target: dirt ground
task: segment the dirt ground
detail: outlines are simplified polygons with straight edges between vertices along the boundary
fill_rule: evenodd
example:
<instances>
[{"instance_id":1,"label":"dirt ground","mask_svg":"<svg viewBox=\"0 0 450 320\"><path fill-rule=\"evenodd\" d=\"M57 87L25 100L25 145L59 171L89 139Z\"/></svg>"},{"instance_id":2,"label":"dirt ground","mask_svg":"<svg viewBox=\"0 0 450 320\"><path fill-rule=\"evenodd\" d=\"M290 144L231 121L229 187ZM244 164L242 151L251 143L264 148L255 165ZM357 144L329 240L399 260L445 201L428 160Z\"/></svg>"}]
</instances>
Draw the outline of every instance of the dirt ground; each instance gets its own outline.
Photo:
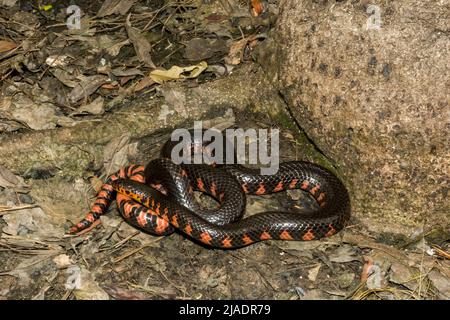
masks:
<instances>
[{"instance_id":1,"label":"dirt ground","mask_svg":"<svg viewBox=\"0 0 450 320\"><path fill-rule=\"evenodd\" d=\"M174 128L192 124L190 116L221 128L280 128L281 161L306 160L330 165L290 117L283 104L258 72L253 53L268 36L277 16L277 1L252 1L250 6L244 1L130 1L78 2L81 12L81 29L66 29L67 9L72 1L0 1L0 73L1 85L0 118L0 142L9 148L0 158L0 299L377 299L450 299L449 231L440 229L420 229L409 237L396 234L370 233L356 218L340 233L327 239L306 242L266 241L236 250L215 250L195 244L177 233L167 237L156 237L143 233L124 222L113 204L97 227L79 236L67 236L67 229L86 213L103 179L124 164L145 163L158 155L161 146ZM316 205L305 193L293 192L248 198L247 215L268 210L307 208ZM198 103L193 97L199 93L210 93L214 104ZM268 101L274 102L269 112L258 106ZM223 102L216 98L217 92L225 97ZM186 116L176 119L177 112ZM160 123L155 128L149 121ZM189 110L190 103L198 106ZM329 168L339 174L338 168Z\"/></svg>"}]
</instances>

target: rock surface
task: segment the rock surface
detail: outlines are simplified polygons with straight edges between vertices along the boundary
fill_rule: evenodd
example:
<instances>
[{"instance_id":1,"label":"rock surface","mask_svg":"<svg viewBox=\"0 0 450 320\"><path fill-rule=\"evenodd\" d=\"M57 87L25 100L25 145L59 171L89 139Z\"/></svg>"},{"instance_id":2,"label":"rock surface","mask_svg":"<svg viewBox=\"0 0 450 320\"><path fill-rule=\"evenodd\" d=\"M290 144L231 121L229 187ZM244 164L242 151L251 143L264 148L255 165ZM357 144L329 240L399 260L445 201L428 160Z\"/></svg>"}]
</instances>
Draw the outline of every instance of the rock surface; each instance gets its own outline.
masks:
<instances>
[{"instance_id":1,"label":"rock surface","mask_svg":"<svg viewBox=\"0 0 450 320\"><path fill-rule=\"evenodd\" d=\"M277 57L277 63L269 72L271 79L277 79L280 90L300 125L323 153L335 161L351 191L354 216L372 230L407 234L415 228L423 226L449 225L449 209L448 195L450 159L449 155L450 47L448 24L450 20L450 1L412 0L390 2L373 1L374 7L367 1L304 1L281 1L275 41L277 46L272 57Z\"/></svg>"}]
</instances>

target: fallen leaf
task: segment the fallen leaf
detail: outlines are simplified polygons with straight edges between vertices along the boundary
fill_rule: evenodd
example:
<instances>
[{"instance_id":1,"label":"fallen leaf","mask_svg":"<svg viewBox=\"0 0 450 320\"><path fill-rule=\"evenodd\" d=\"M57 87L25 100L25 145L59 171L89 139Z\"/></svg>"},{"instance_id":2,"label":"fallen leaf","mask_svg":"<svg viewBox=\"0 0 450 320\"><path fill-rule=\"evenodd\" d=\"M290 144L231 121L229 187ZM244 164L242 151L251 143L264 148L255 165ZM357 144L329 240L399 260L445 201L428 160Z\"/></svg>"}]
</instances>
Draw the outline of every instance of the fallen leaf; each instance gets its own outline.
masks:
<instances>
[{"instance_id":1,"label":"fallen leaf","mask_svg":"<svg viewBox=\"0 0 450 320\"><path fill-rule=\"evenodd\" d=\"M306 291L304 295L299 297L302 300L321 300L330 299L329 296L326 295L324 291L317 289L312 289L314 290L310 290Z\"/></svg>"},{"instance_id":2,"label":"fallen leaf","mask_svg":"<svg viewBox=\"0 0 450 320\"><path fill-rule=\"evenodd\" d=\"M110 90L115 89L119 88L118 87L118 84L116 83L106 83L102 85L101 84L101 88Z\"/></svg>"},{"instance_id":3,"label":"fallen leaf","mask_svg":"<svg viewBox=\"0 0 450 320\"><path fill-rule=\"evenodd\" d=\"M107 175L111 174L117 171L122 167L128 163L128 156L136 152L137 143L130 143L131 139L130 134L124 134L111 140L105 147L103 153L103 164L106 171Z\"/></svg>"},{"instance_id":4,"label":"fallen leaf","mask_svg":"<svg viewBox=\"0 0 450 320\"><path fill-rule=\"evenodd\" d=\"M105 0L102 5L100 9L98 10L97 15L99 17L103 17L114 14L125 15L137 0Z\"/></svg>"},{"instance_id":5,"label":"fallen leaf","mask_svg":"<svg viewBox=\"0 0 450 320\"><path fill-rule=\"evenodd\" d=\"M103 227L107 228L116 229L123 221L122 217L118 216L111 216L111 217L104 215L100 216L100 217ZM136 232L135 228L134 231Z\"/></svg>"},{"instance_id":6,"label":"fallen leaf","mask_svg":"<svg viewBox=\"0 0 450 320\"><path fill-rule=\"evenodd\" d=\"M2 217L7 224L2 231L7 234L14 235L26 236L30 238L43 240L53 238L61 238L64 234L64 228L55 224L51 218L39 207L29 208L16 210L13 214L9 214Z\"/></svg>"},{"instance_id":7,"label":"fallen leaf","mask_svg":"<svg viewBox=\"0 0 450 320\"><path fill-rule=\"evenodd\" d=\"M344 263L354 261L360 261L360 259L357 255L356 249L349 245L342 245L338 247L337 248L337 249L329 255L329 260L332 262L340 263Z\"/></svg>"},{"instance_id":8,"label":"fallen leaf","mask_svg":"<svg viewBox=\"0 0 450 320\"><path fill-rule=\"evenodd\" d=\"M74 115L78 115L86 113L91 114L99 115L104 113L104 100L102 96L98 96L95 100L88 104L80 106L77 111L72 114Z\"/></svg>"},{"instance_id":9,"label":"fallen leaf","mask_svg":"<svg viewBox=\"0 0 450 320\"><path fill-rule=\"evenodd\" d=\"M208 33L214 34L219 38L226 38L233 39L233 37L230 31L226 28L224 28L224 24L219 22L215 23L209 23L204 26L205 29L204 30ZM224 18L227 19L229 18Z\"/></svg>"},{"instance_id":10,"label":"fallen leaf","mask_svg":"<svg viewBox=\"0 0 450 320\"><path fill-rule=\"evenodd\" d=\"M69 94L68 98L71 103L75 103L84 98L88 97L97 90L100 86L109 81L109 77L101 75L95 75L93 76L83 77L83 80L76 85Z\"/></svg>"},{"instance_id":11,"label":"fallen leaf","mask_svg":"<svg viewBox=\"0 0 450 320\"><path fill-rule=\"evenodd\" d=\"M8 169L0 165L0 187L11 189L21 189L28 188L29 186L25 184L24 179L21 177L13 173Z\"/></svg>"},{"instance_id":12,"label":"fallen leaf","mask_svg":"<svg viewBox=\"0 0 450 320\"><path fill-rule=\"evenodd\" d=\"M22 259L16 267L12 270L6 273L7 274L13 276L17 278L19 287L27 287L33 284L33 280L32 278L33 274L37 271L37 272L42 271L43 267L46 265L46 261L48 257L43 257L40 255L36 255L28 258Z\"/></svg>"},{"instance_id":13,"label":"fallen leaf","mask_svg":"<svg viewBox=\"0 0 450 320\"><path fill-rule=\"evenodd\" d=\"M12 42L8 41L0 40L0 53L6 52L13 49L17 47L18 45Z\"/></svg>"},{"instance_id":14,"label":"fallen leaf","mask_svg":"<svg viewBox=\"0 0 450 320\"><path fill-rule=\"evenodd\" d=\"M70 61L71 57L67 55L52 55L48 57L47 58L45 62L50 67L62 67L67 65Z\"/></svg>"},{"instance_id":15,"label":"fallen leaf","mask_svg":"<svg viewBox=\"0 0 450 320\"><path fill-rule=\"evenodd\" d=\"M348 272L349 273L344 273L339 275L337 279L337 282L340 288L346 288L350 286L353 282L355 278L355 274L354 273Z\"/></svg>"},{"instance_id":16,"label":"fallen leaf","mask_svg":"<svg viewBox=\"0 0 450 320\"><path fill-rule=\"evenodd\" d=\"M38 29L39 24L39 20L38 16L30 12L22 11L16 11L18 12L14 13L10 19L10 22L16 22L14 25L14 31L19 32L25 35L26 36L32 36Z\"/></svg>"},{"instance_id":17,"label":"fallen leaf","mask_svg":"<svg viewBox=\"0 0 450 320\"><path fill-rule=\"evenodd\" d=\"M226 64L231 65L237 65L241 63L244 58L244 54L247 46L252 49L256 46L262 37L261 35L252 35L239 40L234 42L230 47L228 55L224 59Z\"/></svg>"},{"instance_id":18,"label":"fallen leaf","mask_svg":"<svg viewBox=\"0 0 450 320\"><path fill-rule=\"evenodd\" d=\"M95 279L91 272L84 268L79 268L79 274L75 274L76 277L79 277L79 282L75 281L74 296L79 300L109 300L109 296L99 285L95 280Z\"/></svg>"},{"instance_id":19,"label":"fallen leaf","mask_svg":"<svg viewBox=\"0 0 450 320\"><path fill-rule=\"evenodd\" d=\"M112 69L111 71L113 75L119 77L132 76L139 75L143 75L142 71L136 68L114 68L116 69Z\"/></svg>"},{"instance_id":20,"label":"fallen leaf","mask_svg":"<svg viewBox=\"0 0 450 320\"><path fill-rule=\"evenodd\" d=\"M130 44L130 40L128 39L125 40L114 44L115 45L110 46L105 49L107 53L114 57L118 55L122 47L126 45Z\"/></svg>"},{"instance_id":21,"label":"fallen leaf","mask_svg":"<svg viewBox=\"0 0 450 320\"><path fill-rule=\"evenodd\" d=\"M53 258L53 261L59 269L64 269L68 267L73 264L70 257L68 255L64 254L61 254Z\"/></svg>"},{"instance_id":22,"label":"fallen leaf","mask_svg":"<svg viewBox=\"0 0 450 320\"><path fill-rule=\"evenodd\" d=\"M250 3L251 8L251 12L254 17L256 17L267 11L268 7L266 2L262 0L251 0L251 5Z\"/></svg>"},{"instance_id":23,"label":"fallen leaf","mask_svg":"<svg viewBox=\"0 0 450 320\"><path fill-rule=\"evenodd\" d=\"M321 266L321 263L318 263L317 265L309 270L308 271L308 279L313 282L317 280L316 279L320 270Z\"/></svg>"},{"instance_id":24,"label":"fallen leaf","mask_svg":"<svg viewBox=\"0 0 450 320\"><path fill-rule=\"evenodd\" d=\"M35 103L28 98L24 98L14 103L15 107L11 113L11 118L26 124L30 128L34 130L42 130L51 129L55 128L57 123L58 117L56 114L56 108L53 104L47 103Z\"/></svg>"},{"instance_id":25,"label":"fallen leaf","mask_svg":"<svg viewBox=\"0 0 450 320\"><path fill-rule=\"evenodd\" d=\"M226 75L228 71L227 68L221 65L209 65L206 70L208 72L209 72L213 73L216 77L220 77Z\"/></svg>"},{"instance_id":26,"label":"fallen leaf","mask_svg":"<svg viewBox=\"0 0 450 320\"><path fill-rule=\"evenodd\" d=\"M186 45L183 56L187 59L192 61L196 61L203 60L210 58L216 53L225 53L227 49L226 44L224 40L216 39L193 38L186 43Z\"/></svg>"},{"instance_id":27,"label":"fallen leaf","mask_svg":"<svg viewBox=\"0 0 450 320\"><path fill-rule=\"evenodd\" d=\"M114 298L120 300L144 300L148 298L145 294L142 293L137 291L133 291L123 288L116 286L107 286L104 288L107 293Z\"/></svg>"},{"instance_id":28,"label":"fallen leaf","mask_svg":"<svg viewBox=\"0 0 450 320\"><path fill-rule=\"evenodd\" d=\"M343 233L342 241L345 243L349 243L362 248L371 248L380 251L384 252L394 258L403 260L407 262L408 258L405 253L391 246L385 245L387 244L378 243L372 239L366 236L353 234L349 233Z\"/></svg>"},{"instance_id":29,"label":"fallen leaf","mask_svg":"<svg viewBox=\"0 0 450 320\"><path fill-rule=\"evenodd\" d=\"M428 277L438 292L438 297L441 299L449 300L450 298L450 281L448 277L446 277L442 274L436 270L431 270L433 271L429 272Z\"/></svg>"},{"instance_id":30,"label":"fallen leaf","mask_svg":"<svg viewBox=\"0 0 450 320\"><path fill-rule=\"evenodd\" d=\"M228 55L225 58L225 62L230 65L237 65L241 63L244 54L244 50L248 42L248 38L244 38L242 39L237 41L233 43L230 47Z\"/></svg>"},{"instance_id":31,"label":"fallen leaf","mask_svg":"<svg viewBox=\"0 0 450 320\"><path fill-rule=\"evenodd\" d=\"M184 117L188 117L188 112L186 108L186 93L178 87L166 85L161 88L162 96L163 94L168 109L173 109ZM164 115L166 116L173 113L173 110L165 110ZM163 109L160 113L160 118L163 114Z\"/></svg>"},{"instance_id":32,"label":"fallen leaf","mask_svg":"<svg viewBox=\"0 0 450 320\"><path fill-rule=\"evenodd\" d=\"M418 281L413 274L415 274L414 269L398 263L393 262L390 269L389 277L389 281L397 284L402 285L413 291L417 289L418 285Z\"/></svg>"},{"instance_id":33,"label":"fallen leaf","mask_svg":"<svg viewBox=\"0 0 450 320\"><path fill-rule=\"evenodd\" d=\"M156 68L153 62L150 54L151 48L150 44L145 37L139 30L131 26L130 19L130 15L128 15L125 25L128 36L130 40L134 47L136 53L139 60L144 63L149 67Z\"/></svg>"},{"instance_id":34,"label":"fallen leaf","mask_svg":"<svg viewBox=\"0 0 450 320\"><path fill-rule=\"evenodd\" d=\"M367 268L368 276L366 281L366 285L368 289L379 289L385 286L383 284L384 277L381 270L380 266L376 265L377 264L372 264Z\"/></svg>"},{"instance_id":35,"label":"fallen leaf","mask_svg":"<svg viewBox=\"0 0 450 320\"><path fill-rule=\"evenodd\" d=\"M203 72L207 67L207 62L203 61L199 63L200 64L185 67L173 66L168 70L160 69L154 70L150 73L150 77L156 82L161 84L167 81L181 79L191 78L195 78Z\"/></svg>"},{"instance_id":36,"label":"fallen leaf","mask_svg":"<svg viewBox=\"0 0 450 320\"><path fill-rule=\"evenodd\" d=\"M391 265L391 260L389 255L383 252L373 251L367 255L364 255L365 263L362 270L361 279L362 282L366 281L367 289L376 289L383 288L388 286L388 281L386 278Z\"/></svg>"},{"instance_id":37,"label":"fallen leaf","mask_svg":"<svg viewBox=\"0 0 450 320\"><path fill-rule=\"evenodd\" d=\"M16 3L19 0L1 0L0 2L0 6L1 5L9 7L13 7Z\"/></svg>"},{"instance_id":38,"label":"fallen leaf","mask_svg":"<svg viewBox=\"0 0 450 320\"><path fill-rule=\"evenodd\" d=\"M148 87L156 83L155 82L150 76L148 76L143 78L140 81L133 86L133 91L136 92L143 90L143 89Z\"/></svg>"},{"instance_id":39,"label":"fallen leaf","mask_svg":"<svg viewBox=\"0 0 450 320\"><path fill-rule=\"evenodd\" d=\"M50 71L55 77L56 78L65 85L71 88L73 88L77 85L79 81L77 80L75 76L72 75L68 72L64 70L57 68L53 69L50 70Z\"/></svg>"}]
</instances>

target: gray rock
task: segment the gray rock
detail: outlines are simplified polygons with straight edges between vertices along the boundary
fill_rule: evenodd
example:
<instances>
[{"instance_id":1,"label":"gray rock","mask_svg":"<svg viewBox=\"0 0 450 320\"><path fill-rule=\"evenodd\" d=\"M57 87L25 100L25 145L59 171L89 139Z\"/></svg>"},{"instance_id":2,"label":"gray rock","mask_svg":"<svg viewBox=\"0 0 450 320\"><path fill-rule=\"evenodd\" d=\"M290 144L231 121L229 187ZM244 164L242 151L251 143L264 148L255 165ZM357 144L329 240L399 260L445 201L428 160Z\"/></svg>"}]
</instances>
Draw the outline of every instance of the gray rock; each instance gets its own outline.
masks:
<instances>
[{"instance_id":1,"label":"gray rock","mask_svg":"<svg viewBox=\"0 0 450 320\"><path fill-rule=\"evenodd\" d=\"M276 63L266 68L270 79L274 79L300 125L323 153L334 162L351 193L353 214L368 227L378 232L408 233L426 218L429 225L448 224L449 203L446 199L450 182L447 170L450 166L448 135L449 130L450 72L450 43L448 36L449 6L443 2L410 0L398 2L384 2L380 7L381 28L371 28L376 13L370 12L366 1L352 2L303 1L282 1L280 13L272 56L278 59L270 59L268 52L264 52L265 60Z\"/></svg>"}]
</instances>

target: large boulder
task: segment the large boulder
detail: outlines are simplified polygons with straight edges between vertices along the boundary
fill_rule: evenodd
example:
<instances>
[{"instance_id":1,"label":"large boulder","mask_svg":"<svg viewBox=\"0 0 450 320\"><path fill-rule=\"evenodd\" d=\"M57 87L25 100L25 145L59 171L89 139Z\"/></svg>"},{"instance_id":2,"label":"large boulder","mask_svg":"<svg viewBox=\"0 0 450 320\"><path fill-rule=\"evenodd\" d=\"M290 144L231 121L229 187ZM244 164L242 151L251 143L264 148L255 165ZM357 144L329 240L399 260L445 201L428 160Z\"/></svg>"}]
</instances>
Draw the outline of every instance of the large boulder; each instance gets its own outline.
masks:
<instances>
[{"instance_id":1,"label":"large boulder","mask_svg":"<svg viewBox=\"0 0 450 320\"><path fill-rule=\"evenodd\" d=\"M386 1L367 1L281 0L276 38L277 48L275 56L278 85L299 124L323 153L334 161L351 191L354 216L370 228L379 232L407 233L421 226L449 225L450 212L448 196L450 161L449 143L450 59L450 45L448 23L450 19L450 3L446 1L422 0Z\"/></svg>"}]
</instances>

